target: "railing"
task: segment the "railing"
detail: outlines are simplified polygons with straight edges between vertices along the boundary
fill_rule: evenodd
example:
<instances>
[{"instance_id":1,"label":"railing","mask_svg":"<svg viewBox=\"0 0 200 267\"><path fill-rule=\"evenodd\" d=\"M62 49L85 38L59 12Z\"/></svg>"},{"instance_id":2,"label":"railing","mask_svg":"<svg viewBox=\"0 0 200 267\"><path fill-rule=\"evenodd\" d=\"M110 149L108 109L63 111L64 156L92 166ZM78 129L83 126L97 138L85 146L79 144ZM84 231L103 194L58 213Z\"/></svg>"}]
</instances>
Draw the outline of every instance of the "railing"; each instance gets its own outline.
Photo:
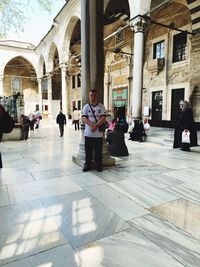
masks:
<instances>
[{"instance_id":1,"label":"railing","mask_svg":"<svg viewBox=\"0 0 200 267\"><path fill-rule=\"evenodd\" d=\"M15 94L17 95L9 96L0 96L0 103L3 107L4 105L5 110L9 112L10 116L11 115L15 122L18 122L21 114L21 105L22 105L21 101L22 101L20 97L19 99L20 94Z\"/></svg>"}]
</instances>

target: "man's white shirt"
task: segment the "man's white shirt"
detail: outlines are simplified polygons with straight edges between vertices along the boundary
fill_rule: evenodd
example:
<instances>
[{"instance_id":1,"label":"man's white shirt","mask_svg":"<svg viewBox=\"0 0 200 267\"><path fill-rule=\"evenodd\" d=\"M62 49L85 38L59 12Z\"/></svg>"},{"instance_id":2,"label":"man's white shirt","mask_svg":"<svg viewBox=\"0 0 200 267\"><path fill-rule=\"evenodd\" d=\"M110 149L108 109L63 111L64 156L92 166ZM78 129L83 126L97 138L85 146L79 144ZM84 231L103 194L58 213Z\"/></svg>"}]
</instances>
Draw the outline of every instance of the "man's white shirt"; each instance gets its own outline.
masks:
<instances>
[{"instance_id":1,"label":"man's white shirt","mask_svg":"<svg viewBox=\"0 0 200 267\"><path fill-rule=\"evenodd\" d=\"M96 123L95 117L94 117L93 113L93 111L94 113L98 122L100 120L102 116L106 116L106 110L103 104L99 103L98 104L94 106L90 104L90 105L88 104L84 105L82 112L82 117L87 117L92 123ZM93 137L98 138L103 137L103 132L100 132L98 129L94 132L91 131L91 127L89 125L85 124L85 126L84 135L88 137ZM91 107L92 109L91 111Z\"/></svg>"}]
</instances>

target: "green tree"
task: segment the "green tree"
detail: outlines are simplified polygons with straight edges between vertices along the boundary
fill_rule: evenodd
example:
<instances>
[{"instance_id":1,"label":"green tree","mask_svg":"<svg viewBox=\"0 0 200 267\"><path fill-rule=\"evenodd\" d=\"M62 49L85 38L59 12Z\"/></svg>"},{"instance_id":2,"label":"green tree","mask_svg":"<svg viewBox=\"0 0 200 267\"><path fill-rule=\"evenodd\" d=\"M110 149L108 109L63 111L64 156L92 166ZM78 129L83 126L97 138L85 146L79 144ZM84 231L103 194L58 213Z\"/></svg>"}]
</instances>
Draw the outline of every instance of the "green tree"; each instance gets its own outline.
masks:
<instances>
[{"instance_id":1,"label":"green tree","mask_svg":"<svg viewBox=\"0 0 200 267\"><path fill-rule=\"evenodd\" d=\"M14 30L17 32L23 32L24 26L24 24L28 18L27 16L26 18L26 10L27 8L31 8L33 9L31 2L31 0L0 0L0 39L4 37L6 37L6 35L10 30ZM48 12L51 12L52 6L52 5L55 0L34 0L32 1L37 1L38 5L43 9Z\"/></svg>"}]
</instances>

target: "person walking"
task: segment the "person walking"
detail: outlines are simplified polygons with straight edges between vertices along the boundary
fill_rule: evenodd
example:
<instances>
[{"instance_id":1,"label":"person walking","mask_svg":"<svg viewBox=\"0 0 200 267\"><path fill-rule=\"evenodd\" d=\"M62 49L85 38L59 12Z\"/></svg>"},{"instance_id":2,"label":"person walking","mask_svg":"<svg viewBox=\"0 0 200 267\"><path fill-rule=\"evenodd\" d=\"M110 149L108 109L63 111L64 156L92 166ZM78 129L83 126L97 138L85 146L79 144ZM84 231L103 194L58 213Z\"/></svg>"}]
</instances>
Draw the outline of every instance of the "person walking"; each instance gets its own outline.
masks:
<instances>
[{"instance_id":1,"label":"person walking","mask_svg":"<svg viewBox=\"0 0 200 267\"><path fill-rule=\"evenodd\" d=\"M35 129L38 129L40 124L40 119L41 121L42 117L39 111L35 110L37 111L34 111L35 124L35 126L36 124Z\"/></svg>"},{"instance_id":2,"label":"person walking","mask_svg":"<svg viewBox=\"0 0 200 267\"><path fill-rule=\"evenodd\" d=\"M66 117L62 112L62 110L60 110L59 114L57 116L56 121L58 125L59 123L60 137L62 137L64 133L64 125L66 125Z\"/></svg>"},{"instance_id":3,"label":"person walking","mask_svg":"<svg viewBox=\"0 0 200 267\"><path fill-rule=\"evenodd\" d=\"M20 121L22 125L22 140L27 140L28 138L29 132L30 122L29 117L23 114L22 114L20 118Z\"/></svg>"},{"instance_id":4,"label":"person walking","mask_svg":"<svg viewBox=\"0 0 200 267\"><path fill-rule=\"evenodd\" d=\"M27 116L29 117L30 125L30 130L34 131L34 125L36 121L36 120L33 113L31 113Z\"/></svg>"},{"instance_id":5,"label":"person walking","mask_svg":"<svg viewBox=\"0 0 200 267\"><path fill-rule=\"evenodd\" d=\"M83 168L83 172L89 171L91 166L92 156L93 149L95 152L95 159L97 171L100 172L102 171L102 148L103 138L104 132L100 131L98 127L104 124L106 117L106 111L104 105L98 102L98 94L96 90L90 90L89 95L89 103L85 104L82 111L82 119L85 124L84 137L85 135L85 154L86 158L85 163Z\"/></svg>"},{"instance_id":6,"label":"person walking","mask_svg":"<svg viewBox=\"0 0 200 267\"><path fill-rule=\"evenodd\" d=\"M183 101L183 100L179 103L181 111L176 124L174 134L174 139L173 148L179 148L184 151L190 151L190 147L195 146L197 146L197 132L193 116L193 112L188 101ZM187 133L190 137L190 142L184 143L186 142L182 142L182 136L183 132Z\"/></svg>"},{"instance_id":7,"label":"person walking","mask_svg":"<svg viewBox=\"0 0 200 267\"><path fill-rule=\"evenodd\" d=\"M74 110L72 114L72 117L73 123L75 126L75 130L77 130L78 129L79 131L79 122L80 114L78 110L76 109L78 108L74 108Z\"/></svg>"}]
</instances>

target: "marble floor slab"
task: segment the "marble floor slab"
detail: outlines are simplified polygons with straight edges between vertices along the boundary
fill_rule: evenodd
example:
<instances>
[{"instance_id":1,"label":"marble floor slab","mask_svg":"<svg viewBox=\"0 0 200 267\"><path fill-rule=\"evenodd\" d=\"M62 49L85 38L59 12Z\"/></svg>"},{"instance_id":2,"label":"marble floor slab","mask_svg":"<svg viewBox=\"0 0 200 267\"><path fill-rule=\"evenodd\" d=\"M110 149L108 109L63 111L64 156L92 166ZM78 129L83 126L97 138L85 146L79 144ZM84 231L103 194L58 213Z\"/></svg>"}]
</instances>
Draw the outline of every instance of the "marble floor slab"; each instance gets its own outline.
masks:
<instances>
[{"instance_id":1,"label":"marble floor slab","mask_svg":"<svg viewBox=\"0 0 200 267\"><path fill-rule=\"evenodd\" d=\"M181 150L176 151L172 150L169 150L164 152L156 154L155 152L154 156L152 153L149 157L145 156L144 157L143 159L162 166L167 168L176 170L185 168L194 167L199 165L199 159L198 161L199 154L197 153L192 153L188 154L187 152L179 151ZM193 155L196 154L198 155Z\"/></svg>"},{"instance_id":2,"label":"marble floor slab","mask_svg":"<svg viewBox=\"0 0 200 267\"><path fill-rule=\"evenodd\" d=\"M3 168L1 172L0 170L0 185L18 184L28 182L33 182L34 180L30 173L26 170L16 170L12 172L11 173L10 169Z\"/></svg>"},{"instance_id":3,"label":"marble floor slab","mask_svg":"<svg viewBox=\"0 0 200 267\"><path fill-rule=\"evenodd\" d=\"M71 179L78 184L83 188L90 186L92 186L104 183L106 182L95 174L97 173L92 171L88 173L82 173L80 176L80 173L73 174L69 175L70 179Z\"/></svg>"},{"instance_id":4,"label":"marble floor slab","mask_svg":"<svg viewBox=\"0 0 200 267\"><path fill-rule=\"evenodd\" d=\"M58 220L60 219L59 214L50 217L44 207L43 208L39 207L37 211L37 208L24 214L20 214L10 227L4 228L4 231L0 231L0 266L4 264L12 262L16 260L22 259L28 256L36 254L57 246L62 245L67 243L66 239L59 229Z\"/></svg>"},{"instance_id":5,"label":"marble floor slab","mask_svg":"<svg viewBox=\"0 0 200 267\"><path fill-rule=\"evenodd\" d=\"M9 204L9 199L8 195L7 188L6 186L0 186L0 207L1 207L5 206Z\"/></svg>"},{"instance_id":6,"label":"marble floor slab","mask_svg":"<svg viewBox=\"0 0 200 267\"><path fill-rule=\"evenodd\" d=\"M143 177L139 177L139 180L145 183L148 183L155 187L163 189L166 188L171 187L184 183L184 181L179 179L175 177L177 176L168 176L168 172L166 173L159 173L152 175L151 174Z\"/></svg>"},{"instance_id":7,"label":"marble floor slab","mask_svg":"<svg viewBox=\"0 0 200 267\"><path fill-rule=\"evenodd\" d=\"M39 219L45 218L47 215L47 211L40 201L38 200L34 200L36 201L28 201L22 202L18 204L5 206L0 208L0 234L11 230L14 226L18 225Z\"/></svg>"},{"instance_id":8,"label":"marble floor slab","mask_svg":"<svg viewBox=\"0 0 200 267\"><path fill-rule=\"evenodd\" d=\"M57 168L50 168L52 169L40 170L36 171L32 171L31 174L35 180L40 180L47 179L56 178L60 177L65 176L65 172L61 169Z\"/></svg>"},{"instance_id":9,"label":"marble floor slab","mask_svg":"<svg viewBox=\"0 0 200 267\"><path fill-rule=\"evenodd\" d=\"M97 199L114 212L120 217L126 221L131 219L132 218L141 216L145 214L149 213L149 211L134 201L121 194L112 188L105 184L101 184L101 185L94 186L84 189Z\"/></svg>"},{"instance_id":10,"label":"marble floor slab","mask_svg":"<svg viewBox=\"0 0 200 267\"><path fill-rule=\"evenodd\" d=\"M195 204L200 204L200 187L192 184L187 183L183 183L185 184L178 185L172 188L168 188L165 190L171 193L177 194L180 197L178 198L183 198L192 202L197 203Z\"/></svg>"},{"instance_id":11,"label":"marble floor slab","mask_svg":"<svg viewBox=\"0 0 200 267\"><path fill-rule=\"evenodd\" d=\"M4 158L3 161L3 166L6 168L11 168L9 167L17 168L15 169L21 168L25 166L28 167L28 166L37 165L38 163L35 159L31 158L27 158L29 159L25 159L21 160L22 159L14 160L4 161Z\"/></svg>"},{"instance_id":12,"label":"marble floor slab","mask_svg":"<svg viewBox=\"0 0 200 267\"><path fill-rule=\"evenodd\" d=\"M149 214L142 217L134 219L130 221L131 225L143 234L164 251L179 262L184 266L191 267L198 267L200 262L200 240L194 237L172 224L166 221L160 217L152 214Z\"/></svg>"},{"instance_id":13,"label":"marble floor slab","mask_svg":"<svg viewBox=\"0 0 200 267\"><path fill-rule=\"evenodd\" d=\"M146 208L150 208L161 204L167 202L174 200L178 198L180 198L175 194L177 193L169 192L168 193L167 189L161 189L146 183L138 180L139 179L136 179L132 180L128 180L116 183L110 183L109 186L110 186L117 191L127 197L128 197L136 202Z\"/></svg>"},{"instance_id":14,"label":"marble floor slab","mask_svg":"<svg viewBox=\"0 0 200 267\"><path fill-rule=\"evenodd\" d=\"M110 169L109 172L114 175L123 177L128 180L129 179L136 178L142 176L167 172L169 169L160 165L159 165L149 162L139 159L135 159L137 160L131 160L127 162L123 161L123 163L119 165L114 168Z\"/></svg>"},{"instance_id":15,"label":"marble floor slab","mask_svg":"<svg viewBox=\"0 0 200 267\"><path fill-rule=\"evenodd\" d=\"M182 198L178 199L178 200L163 204L158 206L151 209L155 214L157 214L166 220L172 223L178 227L189 233L200 240L200 206L196 204Z\"/></svg>"},{"instance_id":16,"label":"marble floor slab","mask_svg":"<svg viewBox=\"0 0 200 267\"><path fill-rule=\"evenodd\" d=\"M23 201L31 201L37 199L43 198L44 197L48 197L56 195L65 194L82 190L84 190L79 186L68 177L58 177L60 178L56 178L50 179L37 181L30 183L25 183L18 185L19 184L13 185L9 185L7 186L9 198L10 203L12 204Z\"/></svg>"},{"instance_id":17,"label":"marble floor slab","mask_svg":"<svg viewBox=\"0 0 200 267\"><path fill-rule=\"evenodd\" d=\"M126 177L120 175L116 175L116 174L110 172L108 168L107 170L106 167L103 172L101 172L97 173L98 177L99 177L106 182L110 183L114 182L113 183L121 181L126 179Z\"/></svg>"},{"instance_id":18,"label":"marble floor slab","mask_svg":"<svg viewBox=\"0 0 200 267\"><path fill-rule=\"evenodd\" d=\"M7 267L69 267L86 267L80 259L77 253L74 252L70 245L66 244L68 245L62 245L45 251L37 254L33 256L25 258L26 259L16 261L2 266Z\"/></svg>"},{"instance_id":19,"label":"marble floor slab","mask_svg":"<svg viewBox=\"0 0 200 267\"><path fill-rule=\"evenodd\" d=\"M71 245L75 248L112 234L121 231L125 229L130 228L130 225L123 220L113 212L92 196L84 191L80 192L44 199L42 201L49 211L49 215L53 213L54 214L58 208L63 211L60 214L62 218L60 229L67 239Z\"/></svg>"},{"instance_id":20,"label":"marble floor slab","mask_svg":"<svg viewBox=\"0 0 200 267\"><path fill-rule=\"evenodd\" d=\"M102 239L83 247L79 248L78 251L80 257L87 267L105 267L103 266L112 267L176 267L183 267L183 265L181 264L172 257L166 253L158 246L152 242L142 234L132 228L133 229L126 230L109 237Z\"/></svg>"},{"instance_id":21,"label":"marble floor slab","mask_svg":"<svg viewBox=\"0 0 200 267\"><path fill-rule=\"evenodd\" d=\"M199 185L200 187L200 183L199 170L195 168L186 168L188 169L184 169L177 171L171 171L166 173L166 176L176 178L174 179L179 179L179 180L184 182L186 183L193 184L198 186ZM168 177L167 179L169 179Z\"/></svg>"}]
</instances>

